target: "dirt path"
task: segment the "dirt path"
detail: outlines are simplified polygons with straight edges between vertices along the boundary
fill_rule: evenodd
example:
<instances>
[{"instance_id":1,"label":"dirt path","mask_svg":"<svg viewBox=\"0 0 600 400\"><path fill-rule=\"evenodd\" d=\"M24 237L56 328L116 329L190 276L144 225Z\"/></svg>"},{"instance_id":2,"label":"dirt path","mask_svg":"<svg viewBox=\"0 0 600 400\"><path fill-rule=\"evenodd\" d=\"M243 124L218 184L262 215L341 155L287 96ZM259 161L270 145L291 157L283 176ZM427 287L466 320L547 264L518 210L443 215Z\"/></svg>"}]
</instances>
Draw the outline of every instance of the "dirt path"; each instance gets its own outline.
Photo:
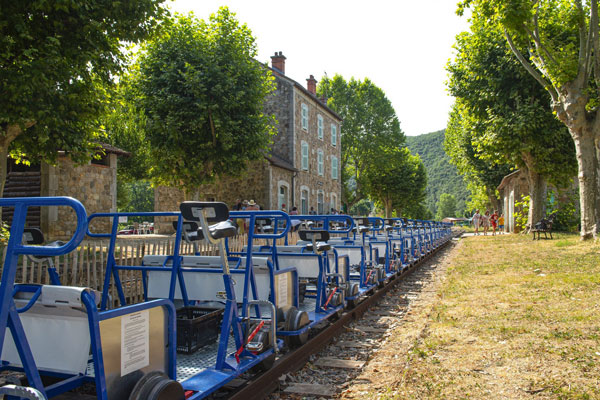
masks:
<instances>
[{"instance_id":1,"label":"dirt path","mask_svg":"<svg viewBox=\"0 0 600 400\"><path fill-rule=\"evenodd\" d=\"M300 371L280 378L281 390L270 397L272 399L320 399L319 395L295 394L286 393L286 389L296 383L322 385L333 390L336 398L354 399L379 398L382 394L393 396L393 387L401 383L396 378L404 375L397 372L405 367L406 361L411 355L414 344L425 330L427 321L438 295L437 291L443 281L453 253L460 242L453 241L448 247L423 264L393 290L389 292L377 306L371 309L359 320L347 327L347 331L321 352L311 358L310 362ZM318 367L320 360L332 358L364 362L363 367L346 369ZM379 328L379 332L367 332L364 327ZM355 347L346 347L350 343L360 343Z\"/></svg>"}]
</instances>

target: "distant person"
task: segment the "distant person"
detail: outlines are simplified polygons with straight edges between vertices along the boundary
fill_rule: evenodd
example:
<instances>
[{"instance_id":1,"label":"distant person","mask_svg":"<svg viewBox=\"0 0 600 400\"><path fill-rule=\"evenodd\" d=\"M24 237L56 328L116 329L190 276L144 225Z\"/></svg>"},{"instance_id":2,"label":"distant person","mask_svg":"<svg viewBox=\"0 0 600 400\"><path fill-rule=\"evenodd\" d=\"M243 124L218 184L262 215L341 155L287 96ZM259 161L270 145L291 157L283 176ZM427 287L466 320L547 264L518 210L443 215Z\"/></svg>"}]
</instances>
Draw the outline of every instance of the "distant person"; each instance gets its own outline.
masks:
<instances>
[{"instance_id":1,"label":"distant person","mask_svg":"<svg viewBox=\"0 0 600 400\"><path fill-rule=\"evenodd\" d=\"M486 236L490 226L490 213L487 209L484 215L482 215L482 225L484 232L484 236L485 234Z\"/></svg>"},{"instance_id":2,"label":"distant person","mask_svg":"<svg viewBox=\"0 0 600 400\"><path fill-rule=\"evenodd\" d=\"M290 231L293 232L297 230L301 222L299 219L292 219L291 223L292 227ZM295 205L290 212L289 215L291 216L295 215L299 215L298 209Z\"/></svg>"},{"instance_id":3,"label":"distant person","mask_svg":"<svg viewBox=\"0 0 600 400\"><path fill-rule=\"evenodd\" d=\"M498 218L497 210L494 210L490 217L490 222L493 230L492 235L493 236L495 236L498 222Z\"/></svg>"},{"instance_id":4,"label":"distant person","mask_svg":"<svg viewBox=\"0 0 600 400\"><path fill-rule=\"evenodd\" d=\"M281 211L286 212L287 212L286 208L286 204L282 204Z\"/></svg>"},{"instance_id":5,"label":"distant person","mask_svg":"<svg viewBox=\"0 0 600 400\"><path fill-rule=\"evenodd\" d=\"M501 235L504 231L504 214L502 213L498 219L499 234L500 233Z\"/></svg>"},{"instance_id":6,"label":"distant person","mask_svg":"<svg viewBox=\"0 0 600 400\"><path fill-rule=\"evenodd\" d=\"M479 228L482 221L482 217L479 211L479 209L478 208L472 218L472 222L474 227L474 233L475 235L479 235Z\"/></svg>"},{"instance_id":7,"label":"distant person","mask_svg":"<svg viewBox=\"0 0 600 400\"><path fill-rule=\"evenodd\" d=\"M315 215L317 214L315 210L314 211L314 207L311 206L310 208L309 215Z\"/></svg>"},{"instance_id":8,"label":"distant person","mask_svg":"<svg viewBox=\"0 0 600 400\"><path fill-rule=\"evenodd\" d=\"M250 211L256 211L260 210L260 208L258 204L253 200L250 200L247 204L245 210Z\"/></svg>"}]
</instances>

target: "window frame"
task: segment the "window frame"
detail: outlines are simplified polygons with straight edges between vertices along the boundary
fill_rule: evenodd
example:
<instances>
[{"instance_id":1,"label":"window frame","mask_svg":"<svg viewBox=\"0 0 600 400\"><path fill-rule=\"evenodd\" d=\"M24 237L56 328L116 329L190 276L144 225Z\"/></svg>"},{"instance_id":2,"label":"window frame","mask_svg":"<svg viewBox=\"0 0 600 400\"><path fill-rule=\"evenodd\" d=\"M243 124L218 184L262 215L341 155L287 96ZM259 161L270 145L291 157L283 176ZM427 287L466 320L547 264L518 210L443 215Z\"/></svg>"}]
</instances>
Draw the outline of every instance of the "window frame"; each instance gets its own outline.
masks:
<instances>
[{"instance_id":1,"label":"window frame","mask_svg":"<svg viewBox=\"0 0 600 400\"><path fill-rule=\"evenodd\" d=\"M318 139L323 140L324 138L324 123L323 118L321 114L318 114L317 116L317 120L318 122L317 127Z\"/></svg>"},{"instance_id":2,"label":"window frame","mask_svg":"<svg viewBox=\"0 0 600 400\"><path fill-rule=\"evenodd\" d=\"M303 130L308 131L309 121L308 105L304 103L301 103L301 125Z\"/></svg>"},{"instance_id":3,"label":"window frame","mask_svg":"<svg viewBox=\"0 0 600 400\"><path fill-rule=\"evenodd\" d=\"M323 150L319 149L317 152L317 172L319 176L324 176L324 154Z\"/></svg>"},{"instance_id":4,"label":"window frame","mask_svg":"<svg viewBox=\"0 0 600 400\"><path fill-rule=\"evenodd\" d=\"M339 175L339 161L337 157L335 156L331 156L331 177L333 180L337 180ZM335 169L334 166L334 160L335 162ZM334 177L334 173L335 171L335 175Z\"/></svg>"},{"instance_id":5,"label":"window frame","mask_svg":"<svg viewBox=\"0 0 600 400\"><path fill-rule=\"evenodd\" d=\"M305 171L309 171L309 161L310 153L309 144L305 141L301 141L301 169ZM306 154L304 154L304 149L306 149Z\"/></svg>"},{"instance_id":6,"label":"window frame","mask_svg":"<svg viewBox=\"0 0 600 400\"><path fill-rule=\"evenodd\" d=\"M331 142L332 146L336 147L337 145L337 125L332 123L331 126Z\"/></svg>"}]
</instances>

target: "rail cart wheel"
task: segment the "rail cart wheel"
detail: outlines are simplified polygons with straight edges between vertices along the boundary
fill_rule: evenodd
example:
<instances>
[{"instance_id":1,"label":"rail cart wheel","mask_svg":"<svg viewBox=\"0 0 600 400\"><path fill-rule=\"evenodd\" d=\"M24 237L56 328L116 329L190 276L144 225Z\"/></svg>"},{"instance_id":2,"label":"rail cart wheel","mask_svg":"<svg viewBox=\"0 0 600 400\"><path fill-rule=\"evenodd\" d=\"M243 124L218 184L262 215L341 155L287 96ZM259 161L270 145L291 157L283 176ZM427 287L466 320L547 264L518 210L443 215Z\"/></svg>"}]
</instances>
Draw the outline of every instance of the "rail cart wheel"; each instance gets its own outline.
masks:
<instances>
[{"instance_id":1,"label":"rail cart wheel","mask_svg":"<svg viewBox=\"0 0 600 400\"><path fill-rule=\"evenodd\" d=\"M282 329L284 327L285 315L283 308L277 308L276 315L277 327L278 329Z\"/></svg>"},{"instance_id":2,"label":"rail cart wheel","mask_svg":"<svg viewBox=\"0 0 600 400\"><path fill-rule=\"evenodd\" d=\"M353 297L359 294L359 285L356 283L351 283L346 290L347 292L346 297ZM356 299L349 299L347 303L349 308L353 308L357 305L358 299L354 298Z\"/></svg>"},{"instance_id":3,"label":"rail cart wheel","mask_svg":"<svg viewBox=\"0 0 600 400\"><path fill-rule=\"evenodd\" d=\"M257 334L252 341L255 342L259 342L263 343L263 349L261 353L271 348L272 346L270 335L270 331L260 330ZM263 372L269 370L273 365L277 355L273 354L266 358L254 367L252 368L252 372Z\"/></svg>"},{"instance_id":4,"label":"rail cart wheel","mask_svg":"<svg viewBox=\"0 0 600 400\"><path fill-rule=\"evenodd\" d=\"M167 375L160 371L152 371L140 379L135 386L128 400L185 400L185 393L180 383L170 379Z\"/></svg>"},{"instance_id":5,"label":"rail cart wheel","mask_svg":"<svg viewBox=\"0 0 600 400\"><path fill-rule=\"evenodd\" d=\"M305 311L301 311L295 308L296 307L291 307L288 311L286 315L285 330L290 331L295 331L300 329L309 324L310 321L308 315ZM307 342L308 338L308 330L298 335L290 336L286 336L284 340L287 346L291 348L296 348L301 346Z\"/></svg>"},{"instance_id":6,"label":"rail cart wheel","mask_svg":"<svg viewBox=\"0 0 600 400\"><path fill-rule=\"evenodd\" d=\"M382 288L385 284L383 280L385 277L385 271L383 268L379 268L378 266L376 273L377 279L377 284L379 288Z\"/></svg>"}]
</instances>

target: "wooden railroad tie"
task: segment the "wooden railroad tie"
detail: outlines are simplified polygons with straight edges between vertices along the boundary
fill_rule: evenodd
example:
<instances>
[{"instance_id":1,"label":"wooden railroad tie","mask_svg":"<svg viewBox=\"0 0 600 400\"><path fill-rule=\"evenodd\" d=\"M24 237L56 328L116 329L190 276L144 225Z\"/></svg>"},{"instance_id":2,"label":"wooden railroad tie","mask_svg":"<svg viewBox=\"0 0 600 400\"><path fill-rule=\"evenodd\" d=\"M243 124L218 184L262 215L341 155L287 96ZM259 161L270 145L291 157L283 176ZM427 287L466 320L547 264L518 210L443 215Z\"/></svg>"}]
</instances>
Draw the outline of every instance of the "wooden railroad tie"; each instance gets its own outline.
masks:
<instances>
[{"instance_id":1,"label":"wooden railroad tie","mask_svg":"<svg viewBox=\"0 0 600 400\"><path fill-rule=\"evenodd\" d=\"M355 326L354 329L360 331L370 333L385 333L387 330L387 328L378 327L366 326Z\"/></svg>"},{"instance_id":2,"label":"wooden railroad tie","mask_svg":"<svg viewBox=\"0 0 600 400\"><path fill-rule=\"evenodd\" d=\"M332 358L333 357L320 357L314 364L315 366L332 368L353 369L359 369L363 367L365 363L365 361L348 360Z\"/></svg>"},{"instance_id":3,"label":"wooden railroad tie","mask_svg":"<svg viewBox=\"0 0 600 400\"><path fill-rule=\"evenodd\" d=\"M289 393L307 395L318 396L331 397L335 395L335 390L331 386L318 384L312 384L294 383L286 388L283 392Z\"/></svg>"}]
</instances>

